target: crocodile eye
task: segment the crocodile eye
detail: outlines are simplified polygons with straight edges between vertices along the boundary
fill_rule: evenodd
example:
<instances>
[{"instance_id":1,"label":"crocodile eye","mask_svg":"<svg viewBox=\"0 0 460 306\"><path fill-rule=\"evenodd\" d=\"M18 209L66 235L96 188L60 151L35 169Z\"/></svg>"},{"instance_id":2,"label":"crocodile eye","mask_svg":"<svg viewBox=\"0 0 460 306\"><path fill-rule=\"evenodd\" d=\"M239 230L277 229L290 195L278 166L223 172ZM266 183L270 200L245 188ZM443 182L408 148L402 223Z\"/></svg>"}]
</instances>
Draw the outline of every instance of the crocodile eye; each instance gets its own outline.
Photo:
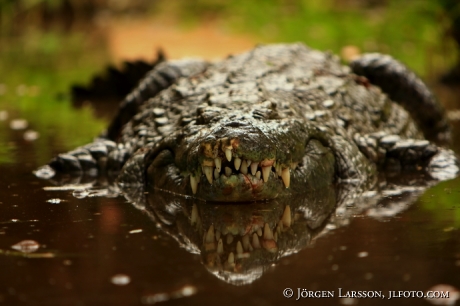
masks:
<instances>
[{"instance_id":1,"label":"crocodile eye","mask_svg":"<svg viewBox=\"0 0 460 306\"><path fill-rule=\"evenodd\" d=\"M213 121L221 119L221 114L222 110L220 108L210 107L212 106L209 106L205 107L199 107L197 110L197 115L196 124L201 125L207 124Z\"/></svg>"},{"instance_id":2,"label":"crocodile eye","mask_svg":"<svg viewBox=\"0 0 460 306\"><path fill-rule=\"evenodd\" d=\"M255 109L252 114L254 119L279 119L281 118L279 114L276 110L272 109Z\"/></svg>"},{"instance_id":3,"label":"crocodile eye","mask_svg":"<svg viewBox=\"0 0 460 306\"><path fill-rule=\"evenodd\" d=\"M280 114L278 110L278 103L275 101L264 101L256 106L253 110L252 113L252 117L255 119L281 119Z\"/></svg>"},{"instance_id":4,"label":"crocodile eye","mask_svg":"<svg viewBox=\"0 0 460 306\"><path fill-rule=\"evenodd\" d=\"M268 114L267 110L254 110L253 113L253 117L256 119L268 119Z\"/></svg>"},{"instance_id":5,"label":"crocodile eye","mask_svg":"<svg viewBox=\"0 0 460 306\"><path fill-rule=\"evenodd\" d=\"M246 119L243 117L239 119L241 120L239 121L233 121L226 123L225 124L226 127L237 128L250 126L250 124L244 121Z\"/></svg>"}]
</instances>

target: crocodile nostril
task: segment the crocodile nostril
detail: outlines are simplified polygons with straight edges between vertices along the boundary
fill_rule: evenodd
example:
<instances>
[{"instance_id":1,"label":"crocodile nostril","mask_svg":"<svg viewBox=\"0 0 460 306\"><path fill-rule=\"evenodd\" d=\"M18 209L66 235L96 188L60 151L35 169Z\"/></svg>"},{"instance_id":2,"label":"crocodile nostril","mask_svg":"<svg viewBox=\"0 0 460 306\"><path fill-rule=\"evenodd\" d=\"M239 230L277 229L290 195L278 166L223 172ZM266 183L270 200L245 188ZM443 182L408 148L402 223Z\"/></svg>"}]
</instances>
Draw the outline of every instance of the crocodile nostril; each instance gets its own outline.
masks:
<instances>
[{"instance_id":1,"label":"crocodile nostril","mask_svg":"<svg viewBox=\"0 0 460 306\"><path fill-rule=\"evenodd\" d=\"M225 126L228 127L233 127L233 128L249 126L249 123L248 122L240 121L234 121L226 123L225 122Z\"/></svg>"}]
</instances>

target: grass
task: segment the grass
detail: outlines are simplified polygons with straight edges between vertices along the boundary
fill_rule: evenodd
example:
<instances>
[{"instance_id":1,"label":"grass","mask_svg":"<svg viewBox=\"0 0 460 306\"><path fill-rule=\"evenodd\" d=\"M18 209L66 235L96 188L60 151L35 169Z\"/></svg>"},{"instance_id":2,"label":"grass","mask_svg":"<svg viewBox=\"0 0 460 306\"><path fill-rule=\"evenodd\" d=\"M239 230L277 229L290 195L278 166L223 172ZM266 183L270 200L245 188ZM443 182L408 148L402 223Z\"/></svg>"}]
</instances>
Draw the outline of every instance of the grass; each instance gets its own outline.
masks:
<instances>
[{"instance_id":1,"label":"grass","mask_svg":"<svg viewBox=\"0 0 460 306\"><path fill-rule=\"evenodd\" d=\"M343 46L351 45L359 47L363 52L379 52L388 53L401 60L418 73L425 77L440 73L451 67L457 59L458 52L453 40L446 35L450 20L439 1L421 0L404 1L388 0L386 5L366 8L343 4L348 1L324 0L301 0L297 1L277 0L255 0L251 1L239 0L230 1L212 0L199 0L191 2L186 0L178 0L173 3L164 1L157 11L160 15L165 13L175 15L177 19L189 25L200 23L203 18L211 18L236 32L255 34L263 42L288 42L299 41L304 42L314 48L340 53Z\"/></svg>"},{"instance_id":2,"label":"grass","mask_svg":"<svg viewBox=\"0 0 460 306\"><path fill-rule=\"evenodd\" d=\"M68 35L58 31L42 32L33 30L29 30L20 36L3 40L7 44L1 44L0 55L0 71L5 72L0 75L0 83L6 90L0 97L0 110L5 110L10 114L8 119L25 118L29 121L29 128L40 132L40 138L34 143L38 163L44 163L52 156L51 147L64 151L90 141L99 132L104 129L106 122L94 118L91 109L87 108L77 111L72 108L69 94L70 86L76 83L87 83L95 71L102 70L106 58L103 48L94 48L90 55L86 50L90 47L82 34L76 33ZM11 132L7 123L1 123L0 128L0 137L1 145L4 149L0 150L0 163L10 163L16 161L14 143L7 141L13 136L8 136Z\"/></svg>"}]
</instances>

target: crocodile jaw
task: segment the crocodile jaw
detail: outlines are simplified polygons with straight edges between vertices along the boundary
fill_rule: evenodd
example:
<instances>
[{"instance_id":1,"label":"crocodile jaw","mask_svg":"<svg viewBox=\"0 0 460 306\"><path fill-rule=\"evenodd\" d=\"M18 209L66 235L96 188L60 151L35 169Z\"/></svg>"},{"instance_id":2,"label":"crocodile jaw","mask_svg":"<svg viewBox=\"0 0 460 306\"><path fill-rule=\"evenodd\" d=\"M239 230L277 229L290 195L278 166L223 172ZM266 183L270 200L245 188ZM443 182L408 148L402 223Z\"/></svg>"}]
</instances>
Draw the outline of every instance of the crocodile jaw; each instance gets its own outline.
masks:
<instances>
[{"instance_id":1,"label":"crocodile jaw","mask_svg":"<svg viewBox=\"0 0 460 306\"><path fill-rule=\"evenodd\" d=\"M334 180L333 167L330 162L332 154L330 150L323 147L319 141L313 141L306 126L294 120L273 124L274 129L266 128L271 124L257 125L253 123L230 129L223 123L212 128L208 134L196 134L192 137L184 137L174 145L170 145L155 156L146 164L147 172L147 183L158 189L164 190L181 195L189 196L208 201L237 202L267 200L276 198L282 195L287 195L304 191L308 187L308 182L318 176L330 183ZM321 163L323 156L327 156L328 166L324 167ZM274 135L271 139L266 135Z\"/></svg>"}]
</instances>

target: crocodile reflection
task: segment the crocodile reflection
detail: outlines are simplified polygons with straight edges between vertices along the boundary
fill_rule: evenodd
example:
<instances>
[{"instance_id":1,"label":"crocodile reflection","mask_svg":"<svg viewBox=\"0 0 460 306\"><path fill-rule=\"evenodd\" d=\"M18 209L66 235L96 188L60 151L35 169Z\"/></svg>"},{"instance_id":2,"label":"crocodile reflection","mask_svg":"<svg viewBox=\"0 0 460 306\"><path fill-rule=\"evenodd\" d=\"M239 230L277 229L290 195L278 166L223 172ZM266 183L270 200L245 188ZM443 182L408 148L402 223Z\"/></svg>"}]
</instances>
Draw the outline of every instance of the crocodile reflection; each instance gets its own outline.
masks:
<instances>
[{"instance_id":1,"label":"crocodile reflection","mask_svg":"<svg viewBox=\"0 0 460 306\"><path fill-rule=\"evenodd\" d=\"M313 189L299 195L276 199L266 202L257 202L246 204L213 204L191 198L179 196L159 190L125 189L123 194L136 208L144 212L164 232L175 239L181 247L194 254L200 254L204 265L208 271L223 281L236 285L249 284L261 277L265 271L281 258L300 251L309 245L317 238L334 229L349 223L353 215L364 212L373 217L385 217L392 216L405 209L428 187L436 182L419 177L410 176L391 178L380 177L379 182L373 189L367 190L348 184Z\"/></svg>"}]
</instances>

